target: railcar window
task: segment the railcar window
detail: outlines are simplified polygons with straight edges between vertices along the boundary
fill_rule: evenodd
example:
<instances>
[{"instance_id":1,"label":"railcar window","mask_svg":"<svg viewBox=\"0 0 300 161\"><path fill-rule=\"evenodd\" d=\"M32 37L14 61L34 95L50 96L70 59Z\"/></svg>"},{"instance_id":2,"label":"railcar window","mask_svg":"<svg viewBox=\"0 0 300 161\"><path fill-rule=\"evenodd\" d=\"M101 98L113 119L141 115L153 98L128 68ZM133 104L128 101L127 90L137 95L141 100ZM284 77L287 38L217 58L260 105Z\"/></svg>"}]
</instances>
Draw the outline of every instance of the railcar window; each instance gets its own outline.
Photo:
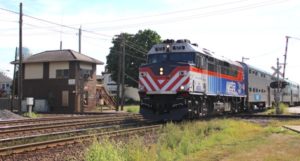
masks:
<instances>
[{"instance_id":1,"label":"railcar window","mask_svg":"<svg viewBox=\"0 0 300 161\"><path fill-rule=\"evenodd\" d=\"M204 66L203 57L198 54L196 56L196 63L197 67L203 67Z\"/></svg>"},{"instance_id":2,"label":"railcar window","mask_svg":"<svg viewBox=\"0 0 300 161\"><path fill-rule=\"evenodd\" d=\"M250 86L249 88L249 92L252 92L252 88Z\"/></svg>"},{"instance_id":3,"label":"railcar window","mask_svg":"<svg viewBox=\"0 0 300 161\"><path fill-rule=\"evenodd\" d=\"M195 53L173 53L169 54L169 60L173 62L183 62L194 63L195 61L194 62L195 57Z\"/></svg>"},{"instance_id":4,"label":"railcar window","mask_svg":"<svg viewBox=\"0 0 300 161\"><path fill-rule=\"evenodd\" d=\"M216 66L214 64L210 63L208 63L208 70L211 71L216 72Z\"/></svg>"},{"instance_id":5,"label":"railcar window","mask_svg":"<svg viewBox=\"0 0 300 161\"><path fill-rule=\"evenodd\" d=\"M166 61L167 61L167 54L150 54L152 55L148 55L148 63L160 63Z\"/></svg>"},{"instance_id":6,"label":"railcar window","mask_svg":"<svg viewBox=\"0 0 300 161\"><path fill-rule=\"evenodd\" d=\"M180 62L195 63L195 53L163 53L159 54L152 54L148 55L148 62L149 64L154 63L160 63L168 61L176 62Z\"/></svg>"}]
</instances>

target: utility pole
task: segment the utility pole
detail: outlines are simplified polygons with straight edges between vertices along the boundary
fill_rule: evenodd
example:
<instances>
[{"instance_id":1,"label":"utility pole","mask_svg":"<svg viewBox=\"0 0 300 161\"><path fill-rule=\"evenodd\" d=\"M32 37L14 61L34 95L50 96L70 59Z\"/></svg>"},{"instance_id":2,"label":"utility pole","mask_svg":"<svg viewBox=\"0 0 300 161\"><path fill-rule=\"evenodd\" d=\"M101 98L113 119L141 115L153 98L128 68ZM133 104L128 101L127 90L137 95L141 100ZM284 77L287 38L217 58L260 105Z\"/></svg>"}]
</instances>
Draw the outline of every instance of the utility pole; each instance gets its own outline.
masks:
<instances>
[{"instance_id":1,"label":"utility pole","mask_svg":"<svg viewBox=\"0 0 300 161\"><path fill-rule=\"evenodd\" d=\"M280 96L280 92L281 84L279 80L279 73L280 75L279 69L280 71L279 62L279 58L277 58L277 71L278 71L276 75L277 75L277 89L275 98L276 106L276 114L279 114L280 113L279 108Z\"/></svg>"},{"instance_id":2,"label":"utility pole","mask_svg":"<svg viewBox=\"0 0 300 161\"><path fill-rule=\"evenodd\" d=\"M16 78L16 68L17 64L15 62L14 66L13 79L12 85L11 98L11 110L13 113L14 102L15 92ZM16 62L17 60L17 56L18 50L17 46L15 52L15 57L14 61Z\"/></svg>"},{"instance_id":3,"label":"utility pole","mask_svg":"<svg viewBox=\"0 0 300 161\"><path fill-rule=\"evenodd\" d=\"M117 97L116 106L116 110L119 111L120 97L120 87L121 73L122 59L121 50L122 52L121 43L120 45L120 52L118 52L118 68L117 83ZM118 38L122 37L122 33L120 36L119 34L117 39L120 39Z\"/></svg>"},{"instance_id":4,"label":"utility pole","mask_svg":"<svg viewBox=\"0 0 300 161\"><path fill-rule=\"evenodd\" d=\"M283 79L285 79L285 74L286 64L287 56L288 46L288 42L290 37L288 36L286 36L286 42L285 51L284 58L283 71Z\"/></svg>"},{"instance_id":5,"label":"utility pole","mask_svg":"<svg viewBox=\"0 0 300 161\"><path fill-rule=\"evenodd\" d=\"M82 32L81 27L80 25L79 32L79 53L81 53L81 36Z\"/></svg>"},{"instance_id":6,"label":"utility pole","mask_svg":"<svg viewBox=\"0 0 300 161\"><path fill-rule=\"evenodd\" d=\"M60 42L60 50L62 50L62 39Z\"/></svg>"},{"instance_id":7,"label":"utility pole","mask_svg":"<svg viewBox=\"0 0 300 161\"><path fill-rule=\"evenodd\" d=\"M244 64L244 60L249 60L249 58L243 57L242 56L242 61Z\"/></svg>"},{"instance_id":8,"label":"utility pole","mask_svg":"<svg viewBox=\"0 0 300 161\"><path fill-rule=\"evenodd\" d=\"M19 77L18 82L18 103L19 107L18 112L21 113L22 107L22 100L23 94L22 87L23 89L22 81L23 75L22 77L23 72L22 57L23 57L22 50L22 26L23 22L22 15L23 17L22 8L22 3L20 3L20 7L19 22L19 72L18 72L19 74L18 79Z\"/></svg>"},{"instance_id":9,"label":"utility pole","mask_svg":"<svg viewBox=\"0 0 300 161\"><path fill-rule=\"evenodd\" d=\"M124 106L124 102L125 86L125 38L126 37L122 36L122 86L121 101L121 111L123 111Z\"/></svg>"}]
</instances>

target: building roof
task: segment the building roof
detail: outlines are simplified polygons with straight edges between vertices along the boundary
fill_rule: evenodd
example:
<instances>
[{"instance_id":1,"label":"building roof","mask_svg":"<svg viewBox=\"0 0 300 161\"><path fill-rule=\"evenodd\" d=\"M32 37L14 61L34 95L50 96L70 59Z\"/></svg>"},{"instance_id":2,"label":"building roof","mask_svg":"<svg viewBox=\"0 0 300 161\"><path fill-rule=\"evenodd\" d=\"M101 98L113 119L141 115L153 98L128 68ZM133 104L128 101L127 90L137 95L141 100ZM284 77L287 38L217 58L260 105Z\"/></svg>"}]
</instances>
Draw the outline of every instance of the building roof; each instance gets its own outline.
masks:
<instances>
[{"instance_id":1,"label":"building roof","mask_svg":"<svg viewBox=\"0 0 300 161\"><path fill-rule=\"evenodd\" d=\"M0 83L7 83L12 82L12 79L5 75L1 72L0 73Z\"/></svg>"},{"instance_id":2,"label":"building roof","mask_svg":"<svg viewBox=\"0 0 300 161\"><path fill-rule=\"evenodd\" d=\"M67 49L69 50L51 50L42 52L28 57L23 60L23 63L33 63L48 62L52 62L71 61L80 61L84 62L93 63L101 65L105 64L103 62L96 59L90 57L86 55L78 53L78 52L71 50ZM16 63L19 63L15 61L11 63L13 64Z\"/></svg>"}]
</instances>

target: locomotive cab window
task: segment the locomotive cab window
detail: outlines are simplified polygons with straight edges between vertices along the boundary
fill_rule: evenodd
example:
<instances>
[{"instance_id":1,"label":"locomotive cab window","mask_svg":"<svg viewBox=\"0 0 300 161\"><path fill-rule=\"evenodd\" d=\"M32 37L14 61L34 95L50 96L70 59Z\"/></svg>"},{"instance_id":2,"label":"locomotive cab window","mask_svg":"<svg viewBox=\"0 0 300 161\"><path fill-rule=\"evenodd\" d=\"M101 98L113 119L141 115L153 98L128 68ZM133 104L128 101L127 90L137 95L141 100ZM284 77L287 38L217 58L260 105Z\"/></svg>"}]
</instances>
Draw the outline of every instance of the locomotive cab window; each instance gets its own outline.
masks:
<instances>
[{"instance_id":1,"label":"locomotive cab window","mask_svg":"<svg viewBox=\"0 0 300 161\"><path fill-rule=\"evenodd\" d=\"M167 60L167 54L150 54L152 55L148 55L148 62L149 64L154 63L159 63L163 62Z\"/></svg>"},{"instance_id":2,"label":"locomotive cab window","mask_svg":"<svg viewBox=\"0 0 300 161\"><path fill-rule=\"evenodd\" d=\"M177 52L179 53L170 53L152 54L148 55L148 62L149 64L156 63L161 63L169 61L174 62L194 63L195 63L195 53L186 53L188 52L181 53Z\"/></svg>"},{"instance_id":3,"label":"locomotive cab window","mask_svg":"<svg viewBox=\"0 0 300 161\"><path fill-rule=\"evenodd\" d=\"M173 53L169 54L169 61L174 62L184 62L191 63L195 63L195 53Z\"/></svg>"}]
</instances>

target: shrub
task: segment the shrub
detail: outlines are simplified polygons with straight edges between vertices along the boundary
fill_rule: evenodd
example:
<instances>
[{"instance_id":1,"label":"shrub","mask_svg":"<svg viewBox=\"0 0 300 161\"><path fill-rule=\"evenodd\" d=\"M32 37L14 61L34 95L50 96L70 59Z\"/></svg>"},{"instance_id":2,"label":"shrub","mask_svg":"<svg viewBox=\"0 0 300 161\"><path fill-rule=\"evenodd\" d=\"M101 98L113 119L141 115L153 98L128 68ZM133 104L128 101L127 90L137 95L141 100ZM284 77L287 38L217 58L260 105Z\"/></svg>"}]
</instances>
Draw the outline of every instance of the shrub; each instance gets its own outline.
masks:
<instances>
[{"instance_id":1,"label":"shrub","mask_svg":"<svg viewBox=\"0 0 300 161\"><path fill-rule=\"evenodd\" d=\"M138 113L140 108L138 105L134 105L130 106L125 106L124 108L126 112L134 113Z\"/></svg>"},{"instance_id":2,"label":"shrub","mask_svg":"<svg viewBox=\"0 0 300 161\"><path fill-rule=\"evenodd\" d=\"M22 115L25 117L34 118L38 118L38 114L34 112L31 112L31 114L28 112L27 112Z\"/></svg>"}]
</instances>

